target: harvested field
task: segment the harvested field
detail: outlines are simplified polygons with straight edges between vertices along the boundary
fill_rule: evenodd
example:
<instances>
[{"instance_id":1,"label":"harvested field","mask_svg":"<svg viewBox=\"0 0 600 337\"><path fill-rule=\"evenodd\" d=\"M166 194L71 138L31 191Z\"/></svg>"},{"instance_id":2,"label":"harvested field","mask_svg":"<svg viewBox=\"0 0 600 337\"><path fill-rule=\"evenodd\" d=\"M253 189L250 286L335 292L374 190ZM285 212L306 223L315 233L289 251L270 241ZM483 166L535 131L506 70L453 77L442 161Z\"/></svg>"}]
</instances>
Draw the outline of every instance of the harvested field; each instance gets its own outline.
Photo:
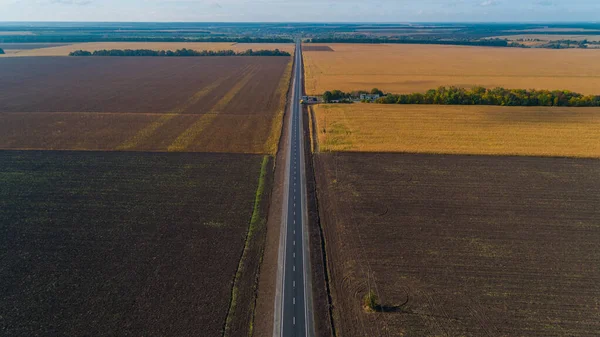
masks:
<instances>
[{"instance_id":1,"label":"harvested field","mask_svg":"<svg viewBox=\"0 0 600 337\"><path fill-rule=\"evenodd\" d=\"M332 285L334 315L339 335L347 336L595 336L600 334L600 252L596 247L600 239L600 161L594 159L504 157L391 154L329 153L316 155L316 167L322 225L324 229ZM384 312L365 313L361 301L370 288L378 295Z\"/></svg>"},{"instance_id":2,"label":"harvested field","mask_svg":"<svg viewBox=\"0 0 600 337\"><path fill-rule=\"evenodd\" d=\"M471 87L477 85L493 88L499 86L507 88L538 89L565 89L586 94L599 94L600 82L600 50L573 49L569 50L503 48L429 45L381 45L331 44L336 53L328 53L307 51L303 53L306 73L305 83L307 94L321 94L325 91L337 89L345 91L366 90L376 87L387 92L400 93L422 92L440 86L450 86Z\"/></svg>"},{"instance_id":3,"label":"harvested field","mask_svg":"<svg viewBox=\"0 0 600 337\"><path fill-rule=\"evenodd\" d=\"M126 150L149 151L189 151L212 152L275 153L291 70L290 57L208 57L202 58L18 58L0 60L0 145L1 149Z\"/></svg>"},{"instance_id":4,"label":"harvested field","mask_svg":"<svg viewBox=\"0 0 600 337\"><path fill-rule=\"evenodd\" d=\"M319 147L320 151L349 151L472 154L507 155L558 156L573 157L600 157L600 108L517 107L478 106L389 105L372 104L318 105L314 107L316 119Z\"/></svg>"},{"instance_id":5,"label":"harvested field","mask_svg":"<svg viewBox=\"0 0 600 337\"><path fill-rule=\"evenodd\" d=\"M56 47L66 46L69 44L59 43L0 43L0 48L4 49L5 50L27 50L47 48Z\"/></svg>"},{"instance_id":6,"label":"harvested field","mask_svg":"<svg viewBox=\"0 0 600 337\"><path fill-rule=\"evenodd\" d=\"M328 46L314 45L310 45L306 46L303 46L302 49L304 51L320 51L331 52L335 51L330 47Z\"/></svg>"},{"instance_id":7,"label":"harvested field","mask_svg":"<svg viewBox=\"0 0 600 337\"><path fill-rule=\"evenodd\" d=\"M0 151L0 234L0 267L2 271L0 303L4 311L0 317L0 334L4 336L62 335L95 335L100 331L107 335L145 335L188 336L193 335L220 336L230 307L233 280L237 270L253 211L263 156L227 154L190 154L41 151ZM254 294L245 288L237 295L237 312L251 312ZM247 317L233 316L230 323L232 335L244 334L249 328ZM245 266L238 281L240 285L252 284L256 277L256 266ZM260 252L251 244L247 261L258 261ZM258 219L265 215L266 208L258 207L261 212ZM262 233L252 239L261 241Z\"/></svg>"},{"instance_id":8,"label":"harvested field","mask_svg":"<svg viewBox=\"0 0 600 337\"><path fill-rule=\"evenodd\" d=\"M68 56L71 51L82 50L92 51L106 49L140 49L163 50L175 50L183 48L195 50L225 50L244 51L248 49L278 49L292 53L295 45L291 44L250 43L217 43L195 42L91 42L89 43L80 43L54 47L52 48L34 49L20 52L14 56Z\"/></svg>"},{"instance_id":9,"label":"harvested field","mask_svg":"<svg viewBox=\"0 0 600 337\"><path fill-rule=\"evenodd\" d=\"M580 41L584 40L593 41L600 41L600 35L557 35L535 34L523 34L521 35L517 35L497 36L492 38L497 38L511 40L519 40L517 39L531 40L538 39L542 41L572 40Z\"/></svg>"}]
</instances>

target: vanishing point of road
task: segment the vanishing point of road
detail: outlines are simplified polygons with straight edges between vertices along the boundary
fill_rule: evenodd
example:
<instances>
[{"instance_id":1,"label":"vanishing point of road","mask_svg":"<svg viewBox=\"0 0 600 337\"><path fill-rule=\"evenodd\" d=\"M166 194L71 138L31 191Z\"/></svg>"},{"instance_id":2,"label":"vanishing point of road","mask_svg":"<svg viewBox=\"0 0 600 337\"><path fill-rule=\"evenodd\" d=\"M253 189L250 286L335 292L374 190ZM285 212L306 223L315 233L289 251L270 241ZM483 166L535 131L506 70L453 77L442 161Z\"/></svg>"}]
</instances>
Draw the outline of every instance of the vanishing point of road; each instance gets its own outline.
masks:
<instances>
[{"instance_id":1,"label":"vanishing point of road","mask_svg":"<svg viewBox=\"0 0 600 337\"><path fill-rule=\"evenodd\" d=\"M296 42L295 65L290 108L291 113L287 119L288 126L287 139L286 173L285 179L282 222L279 251L277 285L275 302L274 337L314 337L314 328L312 304L312 288L308 237L307 206L306 190L302 115L300 101L302 94L302 56L301 43Z\"/></svg>"}]
</instances>

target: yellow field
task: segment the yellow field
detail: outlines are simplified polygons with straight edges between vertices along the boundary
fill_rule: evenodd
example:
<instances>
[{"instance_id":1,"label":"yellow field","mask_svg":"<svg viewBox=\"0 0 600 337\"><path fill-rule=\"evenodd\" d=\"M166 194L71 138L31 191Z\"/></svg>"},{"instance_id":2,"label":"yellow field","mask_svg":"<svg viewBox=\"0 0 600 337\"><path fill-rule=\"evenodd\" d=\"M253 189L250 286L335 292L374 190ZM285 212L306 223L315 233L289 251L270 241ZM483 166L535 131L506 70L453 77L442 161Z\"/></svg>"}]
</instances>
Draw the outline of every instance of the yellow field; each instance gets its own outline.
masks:
<instances>
[{"instance_id":1,"label":"yellow field","mask_svg":"<svg viewBox=\"0 0 600 337\"><path fill-rule=\"evenodd\" d=\"M231 43L177 42L100 42L96 43L81 43L57 47L24 50L14 53L3 55L4 57L27 56L68 56L69 53L78 50L83 50L92 51L106 49L139 49L162 50L175 50L184 48L201 51L202 50L226 50L243 51L249 49L259 50L260 49L267 49L271 50L277 48L284 51L293 52L294 48L294 44L257 44L251 43L247 44L241 43Z\"/></svg>"},{"instance_id":2,"label":"yellow field","mask_svg":"<svg viewBox=\"0 0 600 337\"><path fill-rule=\"evenodd\" d=\"M338 89L348 91L377 87L387 92L400 93L418 92L433 88L452 85L464 87L474 86L537 89L566 89L586 94L600 94L600 50L571 49L567 50L504 48L429 45L381 45L329 44L336 52L304 52L306 91L310 94L320 94L327 90Z\"/></svg>"},{"instance_id":3,"label":"yellow field","mask_svg":"<svg viewBox=\"0 0 600 337\"><path fill-rule=\"evenodd\" d=\"M579 157L600 157L600 108L501 107L493 106L452 106L418 105L341 104L315 106L319 148L320 152L327 151L402 152L419 153L554 156Z\"/></svg>"}]
</instances>

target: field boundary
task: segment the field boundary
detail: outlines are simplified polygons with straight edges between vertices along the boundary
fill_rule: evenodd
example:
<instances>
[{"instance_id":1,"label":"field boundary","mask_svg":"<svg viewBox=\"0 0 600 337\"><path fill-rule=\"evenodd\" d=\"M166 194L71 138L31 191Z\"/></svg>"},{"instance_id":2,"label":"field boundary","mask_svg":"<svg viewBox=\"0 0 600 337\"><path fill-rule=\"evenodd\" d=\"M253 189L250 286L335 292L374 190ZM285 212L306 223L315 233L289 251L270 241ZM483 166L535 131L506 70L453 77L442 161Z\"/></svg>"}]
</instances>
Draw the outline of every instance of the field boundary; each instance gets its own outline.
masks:
<instances>
[{"instance_id":1,"label":"field boundary","mask_svg":"<svg viewBox=\"0 0 600 337\"><path fill-rule=\"evenodd\" d=\"M309 235L317 239L310 239L311 245L311 255L312 265L319 267L314 269L313 278L317 278L313 283L314 293L322 295L322 289L318 289L324 284L327 301L326 308L317 307L315 313L326 309L328 318L327 321L330 335L336 337L337 333L333 309L333 300L330 285L330 273L328 269L328 262L326 246L326 240L323 231L319 209L318 187L316 181L316 177L313 153L307 146L305 150L306 168L307 190L309 221L311 232ZM323 324L326 319L322 318L321 319L315 318L316 325ZM307 119L306 123L310 128L304 131L310 133L310 129L311 121ZM318 276L318 269L323 272L323 277L321 280ZM312 141L305 137L305 143L312 143ZM315 306L319 305L318 299ZM325 331L316 330L322 333Z\"/></svg>"},{"instance_id":2,"label":"field boundary","mask_svg":"<svg viewBox=\"0 0 600 337\"><path fill-rule=\"evenodd\" d=\"M231 299L225 322L222 336L226 337L231 335L234 321L237 317L235 314L238 308L239 286L242 276L247 268L246 264L250 249L254 241L255 235L266 223L267 220L261 218L261 202L263 198L265 189L265 181L267 173L267 169L270 159L270 155L264 155L262 160L252 213L245 239L244 248L241 255L236 273L234 277L231 294ZM254 299L248 313L253 317L255 308ZM253 324L250 320L248 329L251 336ZM256 295L256 277L254 277L254 293ZM243 323L243 319L242 321L238 323ZM263 250L259 248L261 252Z\"/></svg>"},{"instance_id":3,"label":"field boundary","mask_svg":"<svg viewBox=\"0 0 600 337\"><path fill-rule=\"evenodd\" d=\"M316 119L314 110L312 106L309 106L309 125L311 145L311 151L314 153L319 153L320 151L318 137L318 128L317 119Z\"/></svg>"},{"instance_id":4,"label":"field boundary","mask_svg":"<svg viewBox=\"0 0 600 337\"><path fill-rule=\"evenodd\" d=\"M479 156L494 157L516 157L539 158L554 158L558 159L560 158L583 159L600 159L600 154L597 156L579 156L571 155L573 156L534 154L504 153L461 153L426 151L421 151L417 152L413 151L368 151L334 150L326 150L319 153L326 153L333 154L337 153L342 154L392 154L415 155L435 155L458 156L466 156L475 157Z\"/></svg>"},{"instance_id":5,"label":"field boundary","mask_svg":"<svg viewBox=\"0 0 600 337\"><path fill-rule=\"evenodd\" d=\"M274 301L271 299L275 298L277 273L281 215L282 206L283 186L284 184L286 155L285 151L287 142L286 136L289 126L285 119L289 117L289 99L292 89L292 75L295 68L295 57L292 57L287 85L284 94L284 108L280 128L274 131L278 133L278 139L276 145L274 156L274 162L272 166L272 177L273 181L272 188L270 192L272 196L268 205L268 215L264 249L260 259L257 293L255 300L255 310L252 318L250 336L254 336L255 333L261 336L271 334L273 330L273 321ZM264 254L269 254L266 258Z\"/></svg>"},{"instance_id":6,"label":"field boundary","mask_svg":"<svg viewBox=\"0 0 600 337\"><path fill-rule=\"evenodd\" d=\"M313 277L313 315L324 314L329 317L314 317L316 333L320 335L326 333L331 336L336 337L337 333L334 316L333 308L333 300L330 285L330 280L326 247L326 243L319 212L318 188L316 177L314 158L314 146L316 143L318 148L318 140L313 140L313 134L315 131L315 125L313 124L314 112L311 105L306 109L302 108L302 113L306 112L309 118L303 118L303 130L305 146L304 147L306 185L307 195L307 207L308 217L309 237L316 237L309 240L310 244L310 257L313 268L312 279ZM324 308L322 303L314 298L315 294L323 295L323 284L324 282L327 301ZM306 90L306 76L302 76L302 93L305 94ZM302 69L303 75L305 72L304 53L303 52ZM322 278L320 276L317 270L324 272ZM313 233L316 226L318 230L317 233Z\"/></svg>"}]
</instances>

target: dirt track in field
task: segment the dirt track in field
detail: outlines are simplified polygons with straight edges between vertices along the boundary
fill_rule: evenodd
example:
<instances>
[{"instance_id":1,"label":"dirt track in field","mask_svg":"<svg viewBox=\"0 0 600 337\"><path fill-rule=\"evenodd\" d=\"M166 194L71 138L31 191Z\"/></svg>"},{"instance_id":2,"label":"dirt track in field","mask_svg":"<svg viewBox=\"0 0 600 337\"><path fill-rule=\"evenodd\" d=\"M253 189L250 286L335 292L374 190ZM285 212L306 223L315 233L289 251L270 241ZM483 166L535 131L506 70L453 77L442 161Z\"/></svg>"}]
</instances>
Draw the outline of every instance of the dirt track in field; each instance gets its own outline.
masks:
<instances>
[{"instance_id":1,"label":"dirt track in field","mask_svg":"<svg viewBox=\"0 0 600 337\"><path fill-rule=\"evenodd\" d=\"M2 272L0 302L3 311L0 317L0 336L64 335L97 335L99 331L106 335L153 335L176 336L221 336L230 302L232 282L237 269L253 208L259 173L263 156L226 154L181 154L42 151L0 151L0 204L0 268ZM242 277L252 285L260 251L253 251ZM244 312L249 310L254 299L252 291L246 288L237 296L238 307ZM245 333L248 327L247 317L234 317L234 321L244 328L232 330L233 336ZM270 181L264 191L270 191ZM266 207L260 213L266 216Z\"/></svg>"},{"instance_id":2,"label":"dirt track in field","mask_svg":"<svg viewBox=\"0 0 600 337\"><path fill-rule=\"evenodd\" d=\"M344 336L594 336L600 334L600 254L596 246L600 240L600 161L595 159L390 154L365 153L328 153L315 155L321 222L325 232L337 331ZM387 312L364 313L361 300L370 287L375 291Z\"/></svg>"}]
</instances>

